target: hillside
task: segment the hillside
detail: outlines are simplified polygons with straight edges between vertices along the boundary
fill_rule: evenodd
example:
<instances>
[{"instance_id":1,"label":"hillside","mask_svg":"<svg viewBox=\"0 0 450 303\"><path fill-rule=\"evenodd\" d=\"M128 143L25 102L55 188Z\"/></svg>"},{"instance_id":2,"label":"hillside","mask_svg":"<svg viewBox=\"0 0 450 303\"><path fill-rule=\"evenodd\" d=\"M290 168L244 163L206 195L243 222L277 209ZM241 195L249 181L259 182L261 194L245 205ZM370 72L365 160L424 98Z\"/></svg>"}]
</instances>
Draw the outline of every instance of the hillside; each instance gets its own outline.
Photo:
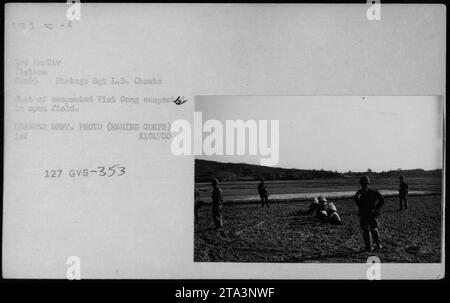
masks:
<instances>
[{"instance_id":1,"label":"hillside","mask_svg":"<svg viewBox=\"0 0 450 303\"><path fill-rule=\"evenodd\" d=\"M263 166L240 163L225 163L203 160L195 159L195 182L206 182L213 178L217 178L221 181L244 181L257 180L263 177L267 180L301 180L321 178L334 178L343 176L340 173L322 170L312 170L290 169Z\"/></svg>"},{"instance_id":2,"label":"hillside","mask_svg":"<svg viewBox=\"0 0 450 303\"><path fill-rule=\"evenodd\" d=\"M226 163L195 159L195 182L207 182L212 178L217 178L221 181L247 181L258 180L262 177L267 180L303 180L353 177L363 175L382 177L393 177L401 175L408 177L424 177L429 176L440 177L442 174L442 170L432 170L426 171L422 169L406 170L394 170L383 172L373 172L369 171L363 172L352 172L342 173L324 170L285 169L285 168L271 167L241 163Z\"/></svg>"}]
</instances>

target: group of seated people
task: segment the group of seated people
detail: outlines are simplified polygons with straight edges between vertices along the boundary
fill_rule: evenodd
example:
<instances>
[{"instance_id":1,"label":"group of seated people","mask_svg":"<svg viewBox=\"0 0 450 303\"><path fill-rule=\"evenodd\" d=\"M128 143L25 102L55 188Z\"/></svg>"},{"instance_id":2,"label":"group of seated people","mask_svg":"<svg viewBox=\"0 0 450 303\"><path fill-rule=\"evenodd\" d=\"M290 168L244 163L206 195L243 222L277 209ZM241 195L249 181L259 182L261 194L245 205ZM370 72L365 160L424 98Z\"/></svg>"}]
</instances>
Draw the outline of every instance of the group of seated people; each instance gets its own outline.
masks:
<instances>
[{"instance_id":1,"label":"group of seated people","mask_svg":"<svg viewBox=\"0 0 450 303\"><path fill-rule=\"evenodd\" d=\"M313 202L311 203L307 212L309 214L315 214L316 218L323 222L327 222L333 225L337 225L341 224L341 219L337 211L336 207L333 202L328 202L325 197L320 196L314 198Z\"/></svg>"},{"instance_id":2,"label":"group of seated people","mask_svg":"<svg viewBox=\"0 0 450 303\"><path fill-rule=\"evenodd\" d=\"M322 196L314 197L313 201L306 212L306 214L310 214L314 215L319 221L325 223L329 223L332 225L337 225L341 224L341 219L333 202L328 202L326 198ZM218 182L215 178L213 184L214 189L213 194L213 213L215 213L214 219L217 227L222 227L220 210L223 202L220 188L217 187ZM258 185L258 189L261 199L262 207L266 206L270 207L268 200L268 196L269 194L266 189L264 184L264 180ZM194 196L195 206L195 222L198 222L198 211L203 203L200 199L200 194L199 189L195 188ZM215 195L218 196L218 198L215 198Z\"/></svg>"}]
</instances>

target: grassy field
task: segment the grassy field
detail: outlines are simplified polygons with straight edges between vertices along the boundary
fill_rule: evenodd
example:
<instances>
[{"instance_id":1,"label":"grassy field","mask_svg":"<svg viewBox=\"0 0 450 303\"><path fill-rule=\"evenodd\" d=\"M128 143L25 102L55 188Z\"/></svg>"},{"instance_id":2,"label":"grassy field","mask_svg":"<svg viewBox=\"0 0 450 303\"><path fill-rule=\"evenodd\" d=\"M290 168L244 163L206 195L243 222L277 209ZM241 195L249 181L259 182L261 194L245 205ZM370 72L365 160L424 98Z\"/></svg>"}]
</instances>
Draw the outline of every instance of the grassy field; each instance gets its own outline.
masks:
<instances>
[{"instance_id":1,"label":"grassy field","mask_svg":"<svg viewBox=\"0 0 450 303\"><path fill-rule=\"evenodd\" d=\"M358 182L359 178L338 178L334 179L301 180L283 181L266 181L267 188L271 194L311 193L316 192L356 191L358 188ZM248 181L244 182L226 182L219 184L223 191L223 199L244 197L250 195L257 195L257 181ZM429 177L425 178L416 177L407 179L411 190L441 192L441 178L433 178ZM399 182L398 178L371 178L372 186L382 190L397 190ZM211 187L209 183L196 183L196 187L200 189L201 199L208 203L211 195Z\"/></svg>"},{"instance_id":2,"label":"grassy field","mask_svg":"<svg viewBox=\"0 0 450 303\"><path fill-rule=\"evenodd\" d=\"M363 245L355 203L350 199L342 199L334 201L343 222L339 227L317 222L313 216L303 214L310 202L306 201L273 203L271 208L261 208L259 204L225 204L223 209L224 227L222 232L215 231L211 217L211 205L204 205L199 212L199 219L196 223L194 257L196 262L334 262L352 263L366 262L368 256L377 255L384 262L402 263L407 262L419 263L440 262L441 254L441 195L435 195L409 197L410 212L398 212L398 200L394 198L387 198L380 219L380 231L384 246L382 251L375 253L359 252ZM233 188L240 194L246 191L254 191L255 183L250 186L240 184L222 185L224 192ZM441 183L434 180L414 183L409 180L414 187L421 185L427 189L434 188ZM352 182L345 184L335 184L341 191L345 185L355 189L357 183ZM286 182L281 182L279 186L274 186L274 182L268 185L273 191L282 189ZM389 186L389 182L377 180L378 185ZM390 186L396 186L396 180ZM316 185L318 181L314 181L312 185Z\"/></svg>"}]
</instances>

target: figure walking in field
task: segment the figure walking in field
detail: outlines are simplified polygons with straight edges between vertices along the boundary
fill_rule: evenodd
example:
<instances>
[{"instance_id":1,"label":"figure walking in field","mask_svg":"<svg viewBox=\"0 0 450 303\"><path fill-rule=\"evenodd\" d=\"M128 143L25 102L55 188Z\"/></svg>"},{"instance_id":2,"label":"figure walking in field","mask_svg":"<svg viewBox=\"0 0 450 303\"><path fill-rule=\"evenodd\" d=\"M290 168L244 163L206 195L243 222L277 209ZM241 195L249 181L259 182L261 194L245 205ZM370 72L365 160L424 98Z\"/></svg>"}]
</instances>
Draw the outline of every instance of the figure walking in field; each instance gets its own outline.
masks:
<instances>
[{"instance_id":1,"label":"figure walking in field","mask_svg":"<svg viewBox=\"0 0 450 303\"><path fill-rule=\"evenodd\" d=\"M263 208L265 204L268 207L270 207L268 198L269 194L269 193L266 188L265 183L263 177L257 187L261 200L261 205Z\"/></svg>"},{"instance_id":2,"label":"figure walking in field","mask_svg":"<svg viewBox=\"0 0 450 303\"><path fill-rule=\"evenodd\" d=\"M216 179L212 179L211 183L213 188L212 197L212 213L213 219L216 229L220 229L223 225L222 214L221 212L223 203L222 192L218 185L219 185L219 181Z\"/></svg>"},{"instance_id":3,"label":"figure walking in field","mask_svg":"<svg viewBox=\"0 0 450 303\"><path fill-rule=\"evenodd\" d=\"M378 190L370 187L370 179L366 176L364 176L359 179L360 188L355 195L355 199L358 209L360 220L360 225L363 232L363 238L365 246L365 251L372 251L372 239L375 244L375 249L377 250L382 249L380 235L378 229L379 224L376 218L380 215L380 210L384 203L384 198Z\"/></svg>"},{"instance_id":4,"label":"figure walking in field","mask_svg":"<svg viewBox=\"0 0 450 303\"><path fill-rule=\"evenodd\" d=\"M404 207L405 211L408 211L408 201L407 203L408 187L409 187L406 181L404 176L400 176L399 193L400 206L399 211L402 211Z\"/></svg>"},{"instance_id":5,"label":"figure walking in field","mask_svg":"<svg viewBox=\"0 0 450 303\"><path fill-rule=\"evenodd\" d=\"M203 203L200 198L200 193L198 189L196 188L195 187L194 198L194 208L195 218L195 222L198 223L199 218L198 211L201 207Z\"/></svg>"}]
</instances>

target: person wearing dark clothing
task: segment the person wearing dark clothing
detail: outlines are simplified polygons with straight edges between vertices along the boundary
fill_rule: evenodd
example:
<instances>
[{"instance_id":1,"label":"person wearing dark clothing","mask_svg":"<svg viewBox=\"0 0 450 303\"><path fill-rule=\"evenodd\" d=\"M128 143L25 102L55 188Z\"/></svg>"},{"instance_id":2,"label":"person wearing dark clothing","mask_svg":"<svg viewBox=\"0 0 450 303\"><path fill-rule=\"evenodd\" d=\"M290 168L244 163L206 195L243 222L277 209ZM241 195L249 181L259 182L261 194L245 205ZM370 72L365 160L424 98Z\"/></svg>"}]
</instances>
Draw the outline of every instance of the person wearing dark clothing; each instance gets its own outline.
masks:
<instances>
[{"instance_id":1,"label":"person wearing dark clothing","mask_svg":"<svg viewBox=\"0 0 450 303\"><path fill-rule=\"evenodd\" d=\"M328 207L328 202L325 197L321 196L319 196L318 199L318 208L316 211L316 216L319 220L323 222L327 222L328 220L328 215L327 211Z\"/></svg>"},{"instance_id":2,"label":"person wearing dark clothing","mask_svg":"<svg viewBox=\"0 0 450 303\"><path fill-rule=\"evenodd\" d=\"M328 222L332 225L340 225L341 223L341 219L339 215L336 207L333 202L329 202L328 205L327 211L328 217Z\"/></svg>"},{"instance_id":3,"label":"person wearing dark clothing","mask_svg":"<svg viewBox=\"0 0 450 303\"><path fill-rule=\"evenodd\" d=\"M405 177L404 176L400 176L399 194L400 206L399 211L402 211L404 207L405 211L409 210L408 209L407 194L408 196L408 185L405 181Z\"/></svg>"},{"instance_id":4,"label":"person wearing dark clothing","mask_svg":"<svg viewBox=\"0 0 450 303\"><path fill-rule=\"evenodd\" d=\"M222 214L221 212L223 203L222 194L222 190L218 187L219 182L216 178L211 181L213 189L211 199L212 197L212 215L213 219L216 229L220 229L223 225Z\"/></svg>"},{"instance_id":5,"label":"person wearing dark clothing","mask_svg":"<svg viewBox=\"0 0 450 303\"><path fill-rule=\"evenodd\" d=\"M380 210L384 203L384 198L378 190L370 187L370 181L368 177L364 176L360 178L360 188L355 195L355 199L358 209L360 220L360 225L363 232L363 238L366 251L372 251L372 239L375 244L375 249L382 249L380 235L378 229L379 224L376 218L380 215Z\"/></svg>"},{"instance_id":6,"label":"person wearing dark clothing","mask_svg":"<svg viewBox=\"0 0 450 303\"><path fill-rule=\"evenodd\" d=\"M268 207L270 207L268 199L269 194L266 188L264 181L264 179L261 179L261 181L258 186L257 188L261 199L261 205L263 208L265 204Z\"/></svg>"},{"instance_id":7,"label":"person wearing dark clothing","mask_svg":"<svg viewBox=\"0 0 450 303\"><path fill-rule=\"evenodd\" d=\"M312 203L310 205L307 211L306 210L306 214L313 214L320 208L319 201L317 197L314 197L314 199Z\"/></svg>"},{"instance_id":8,"label":"person wearing dark clothing","mask_svg":"<svg viewBox=\"0 0 450 303\"><path fill-rule=\"evenodd\" d=\"M198 189L196 188L195 187L194 198L194 208L195 218L195 222L198 222L199 217L198 212L202 205L202 201L200 199L200 193Z\"/></svg>"}]
</instances>

